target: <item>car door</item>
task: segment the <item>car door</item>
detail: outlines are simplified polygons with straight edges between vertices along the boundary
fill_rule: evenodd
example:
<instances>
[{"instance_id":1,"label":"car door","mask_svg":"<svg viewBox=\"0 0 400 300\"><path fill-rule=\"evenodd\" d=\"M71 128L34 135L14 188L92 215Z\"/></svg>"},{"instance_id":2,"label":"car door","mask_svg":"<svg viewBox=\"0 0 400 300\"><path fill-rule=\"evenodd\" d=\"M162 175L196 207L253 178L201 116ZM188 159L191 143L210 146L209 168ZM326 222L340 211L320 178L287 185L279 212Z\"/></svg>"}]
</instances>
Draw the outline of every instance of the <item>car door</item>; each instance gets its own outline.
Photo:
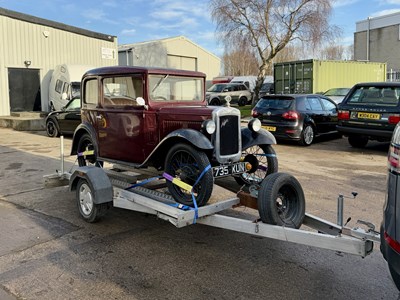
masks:
<instances>
[{"instance_id":1,"label":"car door","mask_svg":"<svg viewBox=\"0 0 400 300\"><path fill-rule=\"evenodd\" d=\"M324 132L336 131L336 127L338 120L338 115L337 106L334 102L324 98L319 98L322 103L324 111Z\"/></svg>"},{"instance_id":2,"label":"car door","mask_svg":"<svg viewBox=\"0 0 400 300\"><path fill-rule=\"evenodd\" d=\"M314 124L316 128L317 132L324 132L324 111L321 103L318 96L310 95L311 96L307 96L306 101L309 105L306 105L307 109L307 114L308 118L310 118Z\"/></svg>"},{"instance_id":3,"label":"car door","mask_svg":"<svg viewBox=\"0 0 400 300\"><path fill-rule=\"evenodd\" d=\"M79 98L75 98L75 99L69 102L65 108L65 110L59 115L58 120L60 131L62 133L73 133L78 125L81 123L81 119L80 100Z\"/></svg>"}]
</instances>

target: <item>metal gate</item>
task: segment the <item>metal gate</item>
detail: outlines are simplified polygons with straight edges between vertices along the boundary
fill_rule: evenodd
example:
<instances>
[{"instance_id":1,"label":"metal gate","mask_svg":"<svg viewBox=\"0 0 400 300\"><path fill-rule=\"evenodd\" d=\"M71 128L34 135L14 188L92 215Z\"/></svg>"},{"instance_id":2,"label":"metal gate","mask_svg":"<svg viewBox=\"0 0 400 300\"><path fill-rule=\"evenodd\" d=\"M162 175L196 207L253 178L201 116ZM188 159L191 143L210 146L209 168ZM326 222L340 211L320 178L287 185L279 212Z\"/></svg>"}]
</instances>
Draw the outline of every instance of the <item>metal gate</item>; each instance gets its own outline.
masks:
<instances>
[{"instance_id":1,"label":"metal gate","mask_svg":"<svg viewBox=\"0 0 400 300\"><path fill-rule=\"evenodd\" d=\"M41 111L41 102L40 79L40 70L36 69L16 68L9 68L8 71L9 91L10 107L10 112L31 111Z\"/></svg>"}]
</instances>

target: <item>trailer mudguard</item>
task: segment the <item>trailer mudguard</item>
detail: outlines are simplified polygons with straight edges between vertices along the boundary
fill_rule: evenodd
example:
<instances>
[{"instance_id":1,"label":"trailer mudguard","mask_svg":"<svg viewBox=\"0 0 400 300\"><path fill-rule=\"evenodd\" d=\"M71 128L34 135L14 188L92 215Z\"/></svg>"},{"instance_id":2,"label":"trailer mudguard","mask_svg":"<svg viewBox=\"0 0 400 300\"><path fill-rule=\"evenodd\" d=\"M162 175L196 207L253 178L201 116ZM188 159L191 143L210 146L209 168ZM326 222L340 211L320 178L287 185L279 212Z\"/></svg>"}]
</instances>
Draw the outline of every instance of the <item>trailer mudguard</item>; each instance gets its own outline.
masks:
<instances>
[{"instance_id":1,"label":"trailer mudguard","mask_svg":"<svg viewBox=\"0 0 400 300\"><path fill-rule=\"evenodd\" d=\"M111 202L113 201L113 188L109 178L106 174L102 168L91 166L84 166L76 169L71 176L69 184L69 191L75 191L77 187L78 181L82 178L86 179L90 186L91 186L94 193L94 197L93 202L96 204Z\"/></svg>"},{"instance_id":2,"label":"trailer mudguard","mask_svg":"<svg viewBox=\"0 0 400 300\"><path fill-rule=\"evenodd\" d=\"M256 132L251 131L249 128L243 128L241 129L242 139L242 149L246 149L253 146L258 145L267 144L269 145L276 144L276 140L274 136L268 131L264 129L260 129L260 131Z\"/></svg>"}]
</instances>

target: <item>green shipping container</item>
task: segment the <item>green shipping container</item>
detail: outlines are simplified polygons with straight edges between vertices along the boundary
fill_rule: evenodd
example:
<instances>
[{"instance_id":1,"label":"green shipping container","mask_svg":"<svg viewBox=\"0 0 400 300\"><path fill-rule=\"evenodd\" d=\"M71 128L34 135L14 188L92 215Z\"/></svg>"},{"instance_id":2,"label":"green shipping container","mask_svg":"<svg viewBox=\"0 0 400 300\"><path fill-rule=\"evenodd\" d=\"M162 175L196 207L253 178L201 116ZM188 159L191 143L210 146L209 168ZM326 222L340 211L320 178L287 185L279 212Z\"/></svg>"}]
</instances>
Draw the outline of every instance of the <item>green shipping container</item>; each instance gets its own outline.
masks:
<instances>
[{"instance_id":1,"label":"green shipping container","mask_svg":"<svg viewBox=\"0 0 400 300\"><path fill-rule=\"evenodd\" d=\"M351 61L305 60L303 61L297 61L274 64L274 86L276 94L301 93L322 93L332 88L337 88L344 87L351 88L354 84L362 82L382 82L386 80L386 63Z\"/></svg>"}]
</instances>

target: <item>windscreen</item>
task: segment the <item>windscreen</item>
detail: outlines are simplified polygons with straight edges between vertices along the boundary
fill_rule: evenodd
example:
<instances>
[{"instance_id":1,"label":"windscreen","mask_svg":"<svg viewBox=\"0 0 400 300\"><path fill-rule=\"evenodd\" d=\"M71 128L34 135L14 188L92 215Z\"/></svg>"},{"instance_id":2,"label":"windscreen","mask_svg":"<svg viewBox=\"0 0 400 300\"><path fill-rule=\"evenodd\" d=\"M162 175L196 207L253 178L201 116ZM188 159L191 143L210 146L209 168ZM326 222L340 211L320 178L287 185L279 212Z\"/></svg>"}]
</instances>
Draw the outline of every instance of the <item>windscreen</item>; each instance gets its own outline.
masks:
<instances>
[{"instance_id":1,"label":"windscreen","mask_svg":"<svg viewBox=\"0 0 400 300\"><path fill-rule=\"evenodd\" d=\"M203 78L187 77L180 76L160 75L149 75L149 84L150 98L154 101L199 101L203 100L203 88L204 84Z\"/></svg>"},{"instance_id":2,"label":"windscreen","mask_svg":"<svg viewBox=\"0 0 400 300\"><path fill-rule=\"evenodd\" d=\"M216 84L212 85L207 91L210 92L214 92L218 93L222 91L224 88L225 86L226 88L226 84Z\"/></svg>"},{"instance_id":3,"label":"windscreen","mask_svg":"<svg viewBox=\"0 0 400 300\"><path fill-rule=\"evenodd\" d=\"M294 100L292 99L288 99L270 98L263 98L259 100L255 108L266 109L289 109L292 104Z\"/></svg>"},{"instance_id":4,"label":"windscreen","mask_svg":"<svg viewBox=\"0 0 400 300\"><path fill-rule=\"evenodd\" d=\"M392 106L397 106L399 102L400 88L396 87L384 87L376 86L378 87L371 86L366 87L359 87L355 90L353 92L350 97L347 101L348 104L355 104L373 106L377 105Z\"/></svg>"}]
</instances>

